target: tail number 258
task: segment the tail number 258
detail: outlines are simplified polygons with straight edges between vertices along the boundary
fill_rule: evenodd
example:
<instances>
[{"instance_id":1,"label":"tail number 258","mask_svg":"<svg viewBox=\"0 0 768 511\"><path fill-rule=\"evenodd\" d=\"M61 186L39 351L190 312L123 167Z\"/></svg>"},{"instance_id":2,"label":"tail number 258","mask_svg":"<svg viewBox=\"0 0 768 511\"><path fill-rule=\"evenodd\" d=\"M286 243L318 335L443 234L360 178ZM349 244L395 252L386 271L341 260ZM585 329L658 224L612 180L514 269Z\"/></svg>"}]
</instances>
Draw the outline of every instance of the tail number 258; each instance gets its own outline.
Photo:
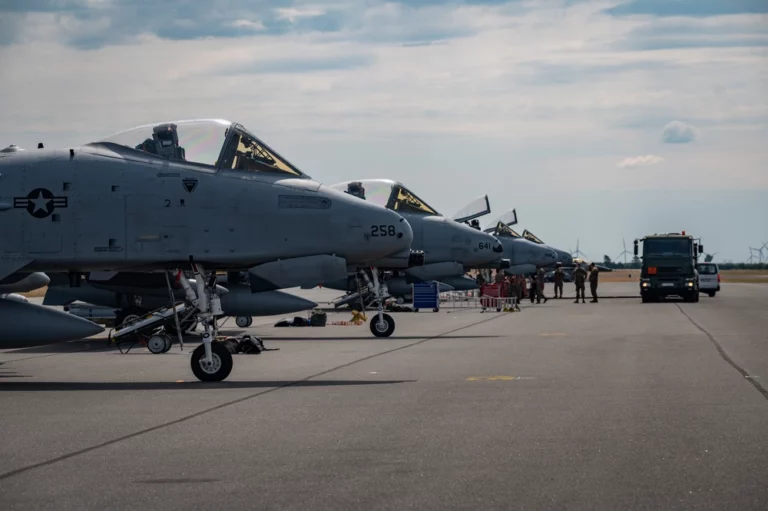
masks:
<instances>
[{"instance_id":1,"label":"tail number 258","mask_svg":"<svg viewBox=\"0 0 768 511\"><path fill-rule=\"evenodd\" d=\"M371 236L374 237L395 236L396 233L394 225L372 225L371 228Z\"/></svg>"}]
</instances>

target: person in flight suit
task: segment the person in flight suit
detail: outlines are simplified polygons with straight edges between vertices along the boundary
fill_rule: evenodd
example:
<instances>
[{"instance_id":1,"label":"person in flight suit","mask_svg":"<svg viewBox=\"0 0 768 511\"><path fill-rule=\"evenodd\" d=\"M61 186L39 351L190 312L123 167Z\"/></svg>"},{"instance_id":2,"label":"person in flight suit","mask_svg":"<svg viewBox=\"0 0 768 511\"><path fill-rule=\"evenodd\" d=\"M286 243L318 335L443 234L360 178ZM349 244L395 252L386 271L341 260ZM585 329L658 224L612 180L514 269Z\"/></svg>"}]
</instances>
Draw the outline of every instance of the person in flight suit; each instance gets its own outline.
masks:
<instances>
[{"instance_id":1,"label":"person in flight suit","mask_svg":"<svg viewBox=\"0 0 768 511\"><path fill-rule=\"evenodd\" d=\"M591 263L590 268L589 277L590 287L592 298L591 303L598 303L597 289L598 285L598 276L599 270L595 264L596 263Z\"/></svg>"},{"instance_id":2,"label":"person in flight suit","mask_svg":"<svg viewBox=\"0 0 768 511\"><path fill-rule=\"evenodd\" d=\"M557 263L556 268L554 274L554 278L555 298L563 298L563 292L564 274L561 263Z\"/></svg>"},{"instance_id":3,"label":"person in flight suit","mask_svg":"<svg viewBox=\"0 0 768 511\"><path fill-rule=\"evenodd\" d=\"M549 300L545 295L544 297L545 272L543 268L539 267L536 274L537 296L537 303L540 303L542 298L545 304Z\"/></svg>"},{"instance_id":4,"label":"person in flight suit","mask_svg":"<svg viewBox=\"0 0 768 511\"><path fill-rule=\"evenodd\" d=\"M579 303L579 297L581 297L583 303L585 303L585 283L587 276L587 271L583 268L582 268L580 263L577 263L574 271L573 272L573 276L576 289L576 299L574 303Z\"/></svg>"}]
</instances>

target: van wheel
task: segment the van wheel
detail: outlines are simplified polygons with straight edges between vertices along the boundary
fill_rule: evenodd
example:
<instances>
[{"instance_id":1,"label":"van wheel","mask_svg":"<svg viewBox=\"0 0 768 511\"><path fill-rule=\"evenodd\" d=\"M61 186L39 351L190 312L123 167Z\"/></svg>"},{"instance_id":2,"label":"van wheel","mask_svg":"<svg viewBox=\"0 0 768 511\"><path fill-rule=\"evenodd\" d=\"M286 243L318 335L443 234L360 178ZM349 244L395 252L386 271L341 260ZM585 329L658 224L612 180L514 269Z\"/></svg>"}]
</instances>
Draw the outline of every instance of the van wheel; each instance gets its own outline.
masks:
<instances>
[{"instance_id":1,"label":"van wheel","mask_svg":"<svg viewBox=\"0 0 768 511\"><path fill-rule=\"evenodd\" d=\"M716 292L714 291L710 291L712 292L708 292L708 294L710 297L714 297L716 294Z\"/></svg>"}]
</instances>

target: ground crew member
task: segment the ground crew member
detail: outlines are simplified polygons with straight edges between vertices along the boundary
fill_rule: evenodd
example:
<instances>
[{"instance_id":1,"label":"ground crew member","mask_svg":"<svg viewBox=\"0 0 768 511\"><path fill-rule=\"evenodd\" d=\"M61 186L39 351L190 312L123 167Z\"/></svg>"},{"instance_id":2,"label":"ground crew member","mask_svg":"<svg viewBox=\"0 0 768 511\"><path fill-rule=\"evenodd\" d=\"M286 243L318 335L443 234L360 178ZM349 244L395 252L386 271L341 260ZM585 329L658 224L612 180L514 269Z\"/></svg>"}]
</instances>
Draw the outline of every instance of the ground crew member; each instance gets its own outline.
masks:
<instances>
[{"instance_id":1,"label":"ground crew member","mask_svg":"<svg viewBox=\"0 0 768 511\"><path fill-rule=\"evenodd\" d=\"M549 300L544 294L544 286L545 282L544 279L545 273L544 269L540 267L537 272L536 277L537 283L536 281L537 289L537 303L541 303L541 299L543 298L545 303Z\"/></svg>"},{"instance_id":2,"label":"ground crew member","mask_svg":"<svg viewBox=\"0 0 768 511\"><path fill-rule=\"evenodd\" d=\"M525 286L525 280L523 275L513 275L513 280L515 287L517 301L518 305L522 300L524 296Z\"/></svg>"},{"instance_id":3,"label":"ground crew member","mask_svg":"<svg viewBox=\"0 0 768 511\"><path fill-rule=\"evenodd\" d=\"M583 303L585 303L585 283L587 276L587 271L583 268L582 268L580 263L577 263L574 271L573 272L573 276L576 289L576 299L574 303L579 303L579 297L581 297Z\"/></svg>"},{"instance_id":4,"label":"ground crew member","mask_svg":"<svg viewBox=\"0 0 768 511\"><path fill-rule=\"evenodd\" d=\"M535 300L537 295L536 274L531 272L530 276L529 293L530 303L534 303Z\"/></svg>"},{"instance_id":5,"label":"ground crew member","mask_svg":"<svg viewBox=\"0 0 768 511\"><path fill-rule=\"evenodd\" d=\"M598 285L598 276L599 270L595 263L591 263L590 268L589 277L590 287L592 298L591 303L598 303L597 289Z\"/></svg>"},{"instance_id":6,"label":"ground crew member","mask_svg":"<svg viewBox=\"0 0 768 511\"><path fill-rule=\"evenodd\" d=\"M497 284L501 285L504 283L505 277L505 276L502 270L497 269L495 274L495 278L494 283Z\"/></svg>"},{"instance_id":7,"label":"ground crew member","mask_svg":"<svg viewBox=\"0 0 768 511\"><path fill-rule=\"evenodd\" d=\"M562 269L562 263L557 263L554 275L555 298L563 298L563 293L564 273ZM559 296L557 295L559 290Z\"/></svg>"}]
</instances>

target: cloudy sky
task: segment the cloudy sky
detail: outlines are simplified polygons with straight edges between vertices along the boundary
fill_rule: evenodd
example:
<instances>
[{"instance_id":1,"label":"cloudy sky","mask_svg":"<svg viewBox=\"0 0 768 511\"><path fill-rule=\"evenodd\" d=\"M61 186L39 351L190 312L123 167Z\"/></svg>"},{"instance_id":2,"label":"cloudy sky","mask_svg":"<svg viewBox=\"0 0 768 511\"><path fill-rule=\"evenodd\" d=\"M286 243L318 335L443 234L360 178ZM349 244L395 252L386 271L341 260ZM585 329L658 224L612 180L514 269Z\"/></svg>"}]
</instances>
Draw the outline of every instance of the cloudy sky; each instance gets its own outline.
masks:
<instances>
[{"instance_id":1,"label":"cloudy sky","mask_svg":"<svg viewBox=\"0 0 768 511\"><path fill-rule=\"evenodd\" d=\"M325 2L240 0L0 0L0 147L13 143L32 149L41 140L49 147L85 143L139 124L172 119L224 118L241 122L315 179L328 184L357 177L387 177L400 180L434 207L449 216L477 196L488 193L495 215L515 206L522 227L564 250L579 248L591 258L619 255L623 243L648 233L685 230L702 236L707 252L717 252L716 260L745 260L749 247L768 241L768 0L618 0L440 1L329 0Z\"/></svg>"}]
</instances>

